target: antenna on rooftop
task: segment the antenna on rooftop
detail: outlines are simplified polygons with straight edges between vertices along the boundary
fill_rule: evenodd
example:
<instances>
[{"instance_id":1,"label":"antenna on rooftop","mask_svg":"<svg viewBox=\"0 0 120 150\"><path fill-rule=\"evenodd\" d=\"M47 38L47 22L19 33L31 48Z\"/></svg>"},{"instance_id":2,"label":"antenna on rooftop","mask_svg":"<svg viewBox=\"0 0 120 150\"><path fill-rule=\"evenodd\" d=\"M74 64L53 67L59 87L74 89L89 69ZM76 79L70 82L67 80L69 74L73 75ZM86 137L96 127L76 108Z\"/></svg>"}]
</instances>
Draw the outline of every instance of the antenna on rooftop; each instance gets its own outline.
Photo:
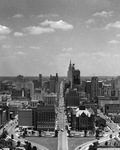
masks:
<instances>
[{"instance_id":1,"label":"antenna on rooftop","mask_svg":"<svg viewBox=\"0 0 120 150\"><path fill-rule=\"evenodd\" d=\"M95 76L95 73L93 73L93 76Z\"/></svg>"}]
</instances>

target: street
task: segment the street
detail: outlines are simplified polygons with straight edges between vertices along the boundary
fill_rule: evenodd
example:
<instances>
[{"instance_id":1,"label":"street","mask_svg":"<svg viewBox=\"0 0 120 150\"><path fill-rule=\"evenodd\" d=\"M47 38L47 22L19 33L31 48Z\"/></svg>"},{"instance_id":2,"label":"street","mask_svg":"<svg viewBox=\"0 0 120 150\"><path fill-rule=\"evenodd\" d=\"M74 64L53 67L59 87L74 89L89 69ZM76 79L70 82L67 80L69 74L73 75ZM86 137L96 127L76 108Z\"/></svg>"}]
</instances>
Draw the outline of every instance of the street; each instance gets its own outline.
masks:
<instances>
[{"instance_id":1,"label":"street","mask_svg":"<svg viewBox=\"0 0 120 150\"><path fill-rule=\"evenodd\" d=\"M15 128L18 123L17 123L17 118L14 120L7 124L7 127L4 129L8 131L9 135L11 137L11 134L13 134L14 135L14 139L17 142L17 141L20 141L21 143L24 144L25 139L22 138L18 138L18 136L16 135L16 133L15 133ZM38 148L38 150L49 150L48 148L44 147L45 146L39 145L40 144L34 143L34 142L30 142L32 144L32 146L36 146ZM29 142L29 141L28 141Z\"/></svg>"},{"instance_id":2,"label":"street","mask_svg":"<svg viewBox=\"0 0 120 150\"><path fill-rule=\"evenodd\" d=\"M63 90L63 85L61 82L60 88L59 103L59 107L58 118L58 122L60 130L58 134L58 150L68 150L68 146L67 131L65 129L66 119L65 121L66 118L64 110L64 105Z\"/></svg>"}]
</instances>

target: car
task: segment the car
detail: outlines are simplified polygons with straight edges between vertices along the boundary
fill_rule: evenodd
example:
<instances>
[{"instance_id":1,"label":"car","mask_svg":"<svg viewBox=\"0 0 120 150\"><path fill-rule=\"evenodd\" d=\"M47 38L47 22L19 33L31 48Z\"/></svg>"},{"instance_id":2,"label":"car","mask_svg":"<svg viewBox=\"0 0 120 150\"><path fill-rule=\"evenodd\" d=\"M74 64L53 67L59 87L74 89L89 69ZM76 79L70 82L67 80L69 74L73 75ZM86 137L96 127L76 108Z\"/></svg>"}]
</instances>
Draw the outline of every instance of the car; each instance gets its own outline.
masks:
<instances>
[{"instance_id":1,"label":"car","mask_svg":"<svg viewBox=\"0 0 120 150\"><path fill-rule=\"evenodd\" d=\"M65 130L61 129L62 132Z\"/></svg>"}]
</instances>

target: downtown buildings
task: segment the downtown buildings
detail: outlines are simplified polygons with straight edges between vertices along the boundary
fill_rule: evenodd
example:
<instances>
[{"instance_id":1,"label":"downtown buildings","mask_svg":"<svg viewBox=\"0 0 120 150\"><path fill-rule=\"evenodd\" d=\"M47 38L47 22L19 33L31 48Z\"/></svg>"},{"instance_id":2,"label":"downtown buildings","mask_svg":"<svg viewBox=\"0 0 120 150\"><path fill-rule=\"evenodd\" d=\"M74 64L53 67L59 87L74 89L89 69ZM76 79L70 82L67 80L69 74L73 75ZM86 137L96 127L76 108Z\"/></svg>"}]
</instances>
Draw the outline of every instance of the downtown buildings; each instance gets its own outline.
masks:
<instances>
[{"instance_id":1,"label":"downtown buildings","mask_svg":"<svg viewBox=\"0 0 120 150\"><path fill-rule=\"evenodd\" d=\"M76 71L75 66L74 64L71 64L71 60L68 68L67 77L67 83L66 81L64 88L65 86L64 93L65 103L67 115L68 122L72 130L79 130L77 131L84 130L90 130L94 131L95 119L95 112L91 108L91 105L87 105L87 107L84 105L87 103L88 99L84 90L82 90L82 88L80 76L80 70L77 69ZM97 92L95 94L94 90L97 90L97 86L95 83L92 86L93 87L95 87L91 90L90 88L90 92L92 91L94 97L96 96ZM92 106L92 107L97 108L93 106ZM89 85L91 86L91 84Z\"/></svg>"},{"instance_id":2,"label":"downtown buildings","mask_svg":"<svg viewBox=\"0 0 120 150\"><path fill-rule=\"evenodd\" d=\"M58 74L55 75L57 76L54 76L50 75L50 80L48 81L50 86L45 89L45 85L43 82L43 86L39 88L34 89L34 93L33 93L29 102L29 107L27 108L23 108L19 109L18 114L18 121L21 126L25 125L27 124L23 122L26 120L28 119L29 120L27 122L28 126L32 126L33 127L37 130L39 131L44 130L54 131L55 127L56 117L56 111L58 103L58 91L59 81ZM39 75L39 81L41 81L41 75ZM27 116L32 116L28 118L30 119L27 118ZM38 83L35 81L34 79L35 83ZM21 116L25 115L24 116L24 117Z\"/></svg>"},{"instance_id":3,"label":"downtown buildings","mask_svg":"<svg viewBox=\"0 0 120 150\"><path fill-rule=\"evenodd\" d=\"M38 78L34 78L33 80L29 80L22 76L18 76L14 82L13 86L7 83L2 84L1 89L10 89L9 92L11 93L6 93L1 90L0 100L0 104L6 106L10 107L10 113L14 115L19 114L18 119L19 117L19 125L26 125L24 120L26 119L27 124L34 127L38 130L54 130L55 126L56 116L56 111L59 101L58 102L59 86L59 78L57 73L55 76L50 75L48 80L43 80L41 73ZM80 123L78 124L82 118L80 118L84 116L84 120L86 117L86 122L82 121L84 129L91 128L88 126L94 126L94 122L90 121L91 116L94 121L97 113L97 108L101 109L102 111L107 113L107 104L111 105L111 108L109 105L109 115L112 111L112 104L120 104L119 91L119 77L113 80L112 79L112 83L100 80L98 77L92 77L86 80L82 80L80 76L80 70L75 69L75 65L70 62L68 69L67 76L67 80L64 85L64 97L66 110L69 122L72 128L79 130L83 129ZM87 121L89 125L85 126ZM92 114L92 115L88 115L88 112ZM71 112L71 116L70 117L69 112ZM23 114L25 118L22 119ZM28 119L28 113L30 117ZM116 110L118 109L116 106ZM79 110L79 114L78 111L76 111Z\"/></svg>"}]
</instances>

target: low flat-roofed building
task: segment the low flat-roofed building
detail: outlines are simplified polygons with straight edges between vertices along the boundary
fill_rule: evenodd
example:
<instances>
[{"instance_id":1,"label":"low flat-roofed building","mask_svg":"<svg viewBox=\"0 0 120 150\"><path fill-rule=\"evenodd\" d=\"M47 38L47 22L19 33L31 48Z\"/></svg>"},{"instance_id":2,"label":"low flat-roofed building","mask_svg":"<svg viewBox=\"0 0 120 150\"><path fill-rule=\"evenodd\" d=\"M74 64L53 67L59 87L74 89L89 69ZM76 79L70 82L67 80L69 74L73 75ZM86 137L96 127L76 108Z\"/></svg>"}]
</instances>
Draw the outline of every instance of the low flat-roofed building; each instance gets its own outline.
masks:
<instances>
[{"instance_id":1,"label":"low flat-roofed building","mask_svg":"<svg viewBox=\"0 0 120 150\"><path fill-rule=\"evenodd\" d=\"M31 100L30 103L30 105L32 108L37 107L39 100Z\"/></svg>"},{"instance_id":2,"label":"low flat-roofed building","mask_svg":"<svg viewBox=\"0 0 120 150\"><path fill-rule=\"evenodd\" d=\"M41 92L36 92L32 94L32 100L36 100L43 101L43 98L44 94L41 90Z\"/></svg>"},{"instance_id":3,"label":"low flat-roofed building","mask_svg":"<svg viewBox=\"0 0 120 150\"><path fill-rule=\"evenodd\" d=\"M105 107L105 111L106 115L113 115L111 114L115 115L119 115L118 114L120 115L120 104L106 104Z\"/></svg>"},{"instance_id":4,"label":"low flat-roofed building","mask_svg":"<svg viewBox=\"0 0 120 150\"><path fill-rule=\"evenodd\" d=\"M104 113L105 111L105 105L108 104L120 104L120 100L117 99L117 97L98 97L98 105L101 110L102 107L103 111Z\"/></svg>"},{"instance_id":5,"label":"low flat-roofed building","mask_svg":"<svg viewBox=\"0 0 120 150\"><path fill-rule=\"evenodd\" d=\"M57 103L57 94L51 93L47 94L47 92L44 96L44 101L45 105L56 105Z\"/></svg>"},{"instance_id":6,"label":"low flat-roofed building","mask_svg":"<svg viewBox=\"0 0 120 150\"><path fill-rule=\"evenodd\" d=\"M30 103L29 99L28 99L24 97L17 97L13 99L9 102L9 106L11 106L22 107L24 104L24 106L28 106L29 102Z\"/></svg>"}]
</instances>

